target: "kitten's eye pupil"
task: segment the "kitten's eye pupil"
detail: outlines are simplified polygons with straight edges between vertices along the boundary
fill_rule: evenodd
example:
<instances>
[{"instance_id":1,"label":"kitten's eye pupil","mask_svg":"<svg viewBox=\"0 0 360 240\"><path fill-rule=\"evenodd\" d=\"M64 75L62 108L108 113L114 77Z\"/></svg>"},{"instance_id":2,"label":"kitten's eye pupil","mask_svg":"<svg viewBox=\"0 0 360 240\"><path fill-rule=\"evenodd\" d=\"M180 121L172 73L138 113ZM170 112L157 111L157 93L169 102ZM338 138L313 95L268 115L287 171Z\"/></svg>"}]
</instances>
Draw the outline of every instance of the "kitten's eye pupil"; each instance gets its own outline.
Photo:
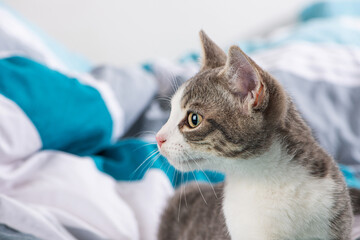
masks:
<instances>
[{"instance_id":1,"label":"kitten's eye pupil","mask_svg":"<svg viewBox=\"0 0 360 240\"><path fill-rule=\"evenodd\" d=\"M196 124L197 126L198 118L196 114L193 114L192 117L192 122L195 126Z\"/></svg>"},{"instance_id":2,"label":"kitten's eye pupil","mask_svg":"<svg viewBox=\"0 0 360 240\"><path fill-rule=\"evenodd\" d=\"M202 120L202 116L198 114L190 112L188 115L188 123L191 128L195 128L196 127L200 124Z\"/></svg>"}]
</instances>

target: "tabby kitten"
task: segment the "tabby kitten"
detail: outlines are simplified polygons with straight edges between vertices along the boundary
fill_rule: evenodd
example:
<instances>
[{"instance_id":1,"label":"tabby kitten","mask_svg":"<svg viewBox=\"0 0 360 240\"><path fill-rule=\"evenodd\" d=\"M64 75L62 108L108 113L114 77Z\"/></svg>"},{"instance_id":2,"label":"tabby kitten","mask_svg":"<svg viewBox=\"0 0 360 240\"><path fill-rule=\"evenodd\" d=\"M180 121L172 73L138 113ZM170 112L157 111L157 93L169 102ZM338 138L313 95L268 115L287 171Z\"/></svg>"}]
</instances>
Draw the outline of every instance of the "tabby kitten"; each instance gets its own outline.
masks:
<instances>
[{"instance_id":1,"label":"tabby kitten","mask_svg":"<svg viewBox=\"0 0 360 240\"><path fill-rule=\"evenodd\" d=\"M171 113L168 121L158 133L156 137L160 151L174 167L182 171L205 169L226 173L225 185L217 185L214 190L208 185L193 185L179 191L172 199L164 214L159 231L159 240L188 239L283 240L302 239L349 240L350 236L353 216L350 198L344 179L335 162L319 145L313 137L310 129L299 114L291 100L279 83L236 46L230 48L228 56L201 31L200 35L203 49L203 60L201 70L178 89L171 101Z\"/></svg>"}]
</instances>

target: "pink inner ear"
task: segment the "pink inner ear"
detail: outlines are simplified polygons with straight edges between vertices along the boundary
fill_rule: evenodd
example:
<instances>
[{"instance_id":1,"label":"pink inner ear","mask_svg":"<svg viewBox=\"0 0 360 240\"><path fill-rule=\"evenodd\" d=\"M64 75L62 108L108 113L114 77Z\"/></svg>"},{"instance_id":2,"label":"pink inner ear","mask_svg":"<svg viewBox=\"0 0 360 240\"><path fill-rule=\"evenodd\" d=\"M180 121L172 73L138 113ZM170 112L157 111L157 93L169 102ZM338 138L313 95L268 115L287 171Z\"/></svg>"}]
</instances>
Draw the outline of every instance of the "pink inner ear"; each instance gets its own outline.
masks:
<instances>
[{"instance_id":1,"label":"pink inner ear","mask_svg":"<svg viewBox=\"0 0 360 240\"><path fill-rule=\"evenodd\" d=\"M248 65L245 69L244 66L239 66L236 70L236 72L231 78L230 82L233 87L233 90L243 98L245 98L248 94L256 89L258 82L257 76L255 71L251 67L249 70Z\"/></svg>"},{"instance_id":2,"label":"pink inner ear","mask_svg":"<svg viewBox=\"0 0 360 240\"><path fill-rule=\"evenodd\" d=\"M241 96L245 97L247 96L249 92L251 92L256 89L257 83L256 74L253 73L255 72L250 72L246 70L239 69L240 74L238 75L238 79L236 80L240 85L238 91L240 92Z\"/></svg>"},{"instance_id":3,"label":"pink inner ear","mask_svg":"<svg viewBox=\"0 0 360 240\"><path fill-rule=\"evenodd\" d=\"M234 87L235 92L244 98L251 92L256 89L258 82L259 84L258 77L256 71L247 59L247 58L237 46L232 46L229 51L229 55L226 67L227 74L230 80L230 84Z\"/></svg>"},{"instance_id":4,"label":"pink inner ear","mask_svg":"<svg viewBox=\"0 0 360 240\"><path fill-rule=\"evenodd\" d=\"M260 87L255 96L254 95L255 100L253 104L253 107L256 107L262 102L264 94L262 93L264 92L263 88L263 84L261 83L260 82Z\"/></svg>"}]
</instances>

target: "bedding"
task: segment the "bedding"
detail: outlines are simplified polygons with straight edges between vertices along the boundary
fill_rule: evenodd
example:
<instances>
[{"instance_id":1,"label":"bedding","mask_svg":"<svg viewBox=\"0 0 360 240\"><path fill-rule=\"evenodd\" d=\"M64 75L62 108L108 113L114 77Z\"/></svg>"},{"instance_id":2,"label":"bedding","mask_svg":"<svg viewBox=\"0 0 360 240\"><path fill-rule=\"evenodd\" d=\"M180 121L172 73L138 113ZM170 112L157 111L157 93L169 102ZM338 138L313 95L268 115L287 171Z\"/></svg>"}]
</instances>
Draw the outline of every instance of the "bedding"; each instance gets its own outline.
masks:
<instances>
[{"instance_id":1,"label":"bedding","mask_svg":"<svg viewBox=\"0 0 360 240\"><path fill-rule=\"evenodd\" d=\"M0 3L0 214L0 239L150 239L156 239L156 231L162 209L176 187L195 178L200 181L217 183L225 178L220 173L206 172L180 173L173 169L164 158L157 156L153 132L158 130L168 118L169 104L163 98L170 97L176 87L198 71L198 53L189 53L178 62L155 60L145 64L129 68L121 68L110 66L95 66L83 59L73 55L45 37ZM293 26L277 30L266 36L246 42L237 43L283 84L291 94L296 104L311 126L321 145L329 151L339 163L349 186L360 188L360 103L360 17L360 1L343 1L343 3L321 2L310 6L301 12L299 22ZM358 218L353 230L353 239L360 239L360 219Z\"/></svg>"}]
</instances>

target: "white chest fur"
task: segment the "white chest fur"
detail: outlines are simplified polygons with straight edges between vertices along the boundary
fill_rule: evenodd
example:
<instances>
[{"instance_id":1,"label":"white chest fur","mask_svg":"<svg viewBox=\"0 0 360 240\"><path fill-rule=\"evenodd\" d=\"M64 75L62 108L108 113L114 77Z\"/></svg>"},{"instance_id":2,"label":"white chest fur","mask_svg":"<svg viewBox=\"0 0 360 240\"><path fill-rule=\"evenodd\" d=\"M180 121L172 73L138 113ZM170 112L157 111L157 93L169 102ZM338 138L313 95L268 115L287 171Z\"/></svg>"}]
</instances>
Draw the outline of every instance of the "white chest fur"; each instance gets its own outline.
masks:
<instances>
[{"instance_id":1,"label":"white chest fur","mask_svg":"<svg viewBox=\"0 0 360 240\"><path fill-rule=\"evenodd\" d=\"M331 192L332 192L333 183L331 179L326 178L322 179L316 179L309 176L303 168L297 167L287 168L278 166L262 177L258 176L251 177L250 175L245 176L234 173L227 177L224 195L224 203L223 207L227 225L232 239L235 240L268 240L272 239L276 240L301 239L307 240L312 239L329 239L329 229L328 225L331 214L330 209L333 203Z\"/></svg>"}]
</instances>

